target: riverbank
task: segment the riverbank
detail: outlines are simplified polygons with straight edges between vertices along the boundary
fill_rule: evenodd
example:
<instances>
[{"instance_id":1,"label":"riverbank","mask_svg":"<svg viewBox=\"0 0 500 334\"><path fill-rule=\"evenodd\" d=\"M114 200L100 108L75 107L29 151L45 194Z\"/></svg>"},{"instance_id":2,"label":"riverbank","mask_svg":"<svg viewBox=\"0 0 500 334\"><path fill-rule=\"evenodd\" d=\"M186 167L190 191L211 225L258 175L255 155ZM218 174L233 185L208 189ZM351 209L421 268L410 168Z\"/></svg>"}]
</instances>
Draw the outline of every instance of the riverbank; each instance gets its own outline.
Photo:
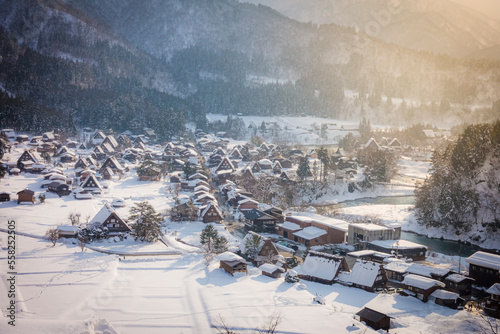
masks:
<instances>
[{"instance_id":1,"label":"riverbank","mask_svg":"<svg viewBox=\"0 0 500 334\"><path fill-rule=\"evenodd\" d=\"M475 225L473 229L473 234L464 235L455 233L437 228L429 228L418 223L414 211L414 196L404 196L400 197L381 197L370 199L360 199L336 204L334 207L338 209L340 213L353 218L369 217L378 218L388 225L392 225L396 223L400 224L403 231L410 234L402 235L402 239L416 242L427 246L430 250L449 255L460 255L465 256L478 250L496 251L500 249L500 240L496 235L488 234L485 230L481 230L480 225ZM481 242L478 242L472 238L475 235L479 236ZM439 246L440 243L449 246Z\"/></svg>"}]
</instances>

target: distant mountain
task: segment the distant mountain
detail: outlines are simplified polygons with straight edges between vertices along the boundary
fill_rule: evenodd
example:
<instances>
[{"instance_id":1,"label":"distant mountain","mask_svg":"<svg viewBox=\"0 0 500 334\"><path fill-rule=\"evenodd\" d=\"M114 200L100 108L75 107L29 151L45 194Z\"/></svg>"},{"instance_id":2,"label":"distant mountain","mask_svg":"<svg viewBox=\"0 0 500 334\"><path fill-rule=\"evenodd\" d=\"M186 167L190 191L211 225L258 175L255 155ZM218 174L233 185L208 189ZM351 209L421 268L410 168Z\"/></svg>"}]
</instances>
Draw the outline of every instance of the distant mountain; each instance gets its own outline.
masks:
<instances>
[{"instance_id":1,"label":"distant mountain","mask_svg":"<svg viewBox=\"0 0 500 334\"><path fill-rule=\"evenodd\" d=\"M124 130L138 130L149 126L165 139L183 132L186 120L202 128L206 122L205 113L278 115L285 114L294 115L307 114L349 119L364 117L394 125L425 121L439 122L451 118L459 122L493 118L490 107L500 96L500 64L492 61L464 61L447 56L412 50L374 38L363 31L332 24L318 25L295 21L266 6L240 3L234 0L175 0L151 2L136 0L0 0L0 123L8 126L35 129L51 126L70 127L77 125ZM426 14L423 18L431 31L439 19ZM407 14L403 11L391 20L391 25L399 24L399 18ZM35 118L29 116L34 107L40 109Z\"/></svg>"},{"instance_id":2,"label":"distant mountain","mask_svg":"<svg viewBox=\"0 0 500 334\"><path fill-rule=\"evenodd\" d=\"M311 22L321 24L335 23L344 26L355 26L373 36L395 44L414 49L446 54L458 57L464 57L470 54L500 43L500 22L490 18L478 12L447 0L400 0L396 1L376 0L353 1L315 0L304 1L298 0L240 0L246 2L266 4L287 16L303 22Z\"/></svg>"}]
</instances>

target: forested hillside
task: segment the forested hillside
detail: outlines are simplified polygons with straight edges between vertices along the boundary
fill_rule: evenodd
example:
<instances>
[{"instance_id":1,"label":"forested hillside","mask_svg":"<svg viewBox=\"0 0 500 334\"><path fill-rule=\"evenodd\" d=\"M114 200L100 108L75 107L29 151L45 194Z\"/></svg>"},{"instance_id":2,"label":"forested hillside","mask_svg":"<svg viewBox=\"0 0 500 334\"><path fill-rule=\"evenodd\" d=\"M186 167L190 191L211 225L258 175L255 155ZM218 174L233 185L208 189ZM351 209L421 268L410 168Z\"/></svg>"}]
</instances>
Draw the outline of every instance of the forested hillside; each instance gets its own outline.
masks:
<instances>
[{"instance_id":1,"label":"forested hillside","mask_svg":"<svg viewBox=\"0 0 500 334\"><path fill-rule=\"evenodd\" d=\"M465 241L483 242L487 238L498 238L500 230L500 169L500 121L489 124L480 124L468 126L459 137L457 141L435 151L432 160L431 176L416 189L416 212L419 223L431 227L438 227L460 236Z\"/></svg>"},{"instance_id":2,"label":"forested hillside","mask_svg":"<svg viewBox=\"0 0 500 334\"><path fill-rule=\"evenodd\" d=\"M499 116L491 106L500 99L500 62L482 59L466 61L446 56L414 51L380 41L354 29L331 24L319 26L294 21L267 7L240 3L234 0L194 1L172 0L146 6L139 0L0 0L0 90L2 102L0 106L0 125L26 131L50 130L56 127L70 130L77 126L138 130L147 127L153 128L162 139L183 132L185 120L204 128L207 113L258 115L316 115L357 121L365 116L374 122L400 126L421 122L441 123L491 121Z\"/></svg>"}]
</instances>

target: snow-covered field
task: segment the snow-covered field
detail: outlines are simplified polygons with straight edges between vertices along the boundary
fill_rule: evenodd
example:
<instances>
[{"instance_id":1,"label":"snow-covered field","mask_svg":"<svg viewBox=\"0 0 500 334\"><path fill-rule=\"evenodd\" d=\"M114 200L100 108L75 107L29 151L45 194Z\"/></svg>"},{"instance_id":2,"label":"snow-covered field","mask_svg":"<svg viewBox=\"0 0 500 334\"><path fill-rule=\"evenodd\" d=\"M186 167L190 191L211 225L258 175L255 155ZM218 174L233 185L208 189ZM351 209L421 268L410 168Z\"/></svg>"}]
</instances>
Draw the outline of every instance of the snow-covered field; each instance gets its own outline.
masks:
<instances>
[{"instance_id":1,"label":"snow-covered field","mask_svg":"<svg viewBox=\"0 0 500 334\"><path fill-rule=\"evenodd\" d=\"M168 182L140 182L132 173L124 179L111 182L102 195L89 200L77 200L70 196L60 198L49 194L44 203L29 205L17 205L15 201L0 203L0 229L7 229L8 220L16 221L16 327L9 325L7 315L8 298L7 235L0 231L0 308L0 333L217 333L216 327L222 318L228 326L242 333L250 333L264 324L272 314L281 314L282 320L278 327L278 333L376 333L352 317L365 305L393 316L391 333L481 333L488 326L483 320L465 311L452 310L429 302L425 304L415 298L389 294L377 294L335 284L331 286L308 282L293 284L263 276L257 268L249 266L249 274L232 276L219 269L219 261L213 260L207 265L198 247L200 232L205 225L199 222L167 223L164 230L163 242L149 243L136 242L130 237L124 242L105 241L92 243L84 252L71 239L58 241L55 246L41 238L50 227L68 223L68 215L78 212L81 220L92 219L105 202L110 202L117 197L125 198L126 206L116 211L125 218L134 202L147 200L162 214L173 204ZM347 209L351 215L373 213L388 221L406 221L410 213L407 206L365 206ZM37 195L43 192L40 175L23 174L19 176L7 176L0 181L1 190L14 193L29 186ZM217 225L218 232L229 239L230 248L234 249L241 240L229 234L223 225ZM381 187L373 196L395 194L395 189ZM317 295L325 299L325 306L312 301ZM349 194L337 196L336 201L351 199ZM422 179L423 168L412 177ZM109 254L102 252L120 253L123 255ZM13 152L13 157L21 152Z\"/></svg>"},{"instance_id":2,"label":"snow-covered field","mask_svg":"<svg viewBox=\"0 0 500 334\"><path fill-rule=\"evenodd\" d=\"M207 267L200 254L192 253L174 256L146 256L121 258L88 250L82 253L76 245L59 243L54 248L48 242L18 235L17 242L18 273L16 282L17 308L16 328L9 326L6 318L0 319L0 333L217 333L212 326L217 325L220 317L231 327L243 333L249 333L260 326L276 311L284 318L278 328L279 333L370 333L375 332L353 319L353 315L366 305L394 317L392 333L467 333L480 332L481 320L467 312L453 310L430 303L425 304L415 298L373 293L336 284L331 286L308 282L303 290L299 284L284 283L283 279L273 279L261 275L258 269L251 267L248 275L231 276L218 268L218 261L212 261ZM312 302L315 295L323 297L327 304L321 305ZM0 303L4 311L8 301L5 292L0 297ZM5 282L5 256L1 256L3 285Z\"/></svg>"}]
</instances>

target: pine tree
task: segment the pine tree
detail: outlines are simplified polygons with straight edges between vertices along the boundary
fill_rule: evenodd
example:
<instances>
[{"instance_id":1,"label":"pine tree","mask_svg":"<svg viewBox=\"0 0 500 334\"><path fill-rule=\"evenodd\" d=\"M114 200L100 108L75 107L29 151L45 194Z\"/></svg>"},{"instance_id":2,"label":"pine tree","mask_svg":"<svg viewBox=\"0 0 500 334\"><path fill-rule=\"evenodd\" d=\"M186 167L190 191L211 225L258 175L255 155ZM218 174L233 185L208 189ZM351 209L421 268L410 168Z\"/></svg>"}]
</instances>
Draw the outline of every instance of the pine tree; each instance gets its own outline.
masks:
<instances>
[{"instance_id":1,"label":"pine tree","mask_svg":"<svg viewBox=\"0 0 500 334\"><path fill-rule=\"evenodd\" d=\"M310 171L309 161L307 157L302 157L300 160L298 168L296 173L302 181L303 180L307 177L311 175L311 169Z\"/></svg>"},{"instance_id":2,"label":"pine tree","mask_svg":"<svg viewBox=\"0 0 500 334\"><path fill-rule=\"evenodd\" d=\"M245 249L245 253L249 259L254 259L257 254L258 251L262 240L262 238L260 235L252 233L248 238L245 238L245 242L244 245Z\"/></svg>"},{"instance_id":3,"label":"pine tree","mask_svg":"<svg viewBox=\"0 0 500 334\"><path fill-rule=\"evenodd\" d=\"M135 221L133 234L136 239L143 241L152 242L157 241L162 234L161 229L163 219L160 213L157 213L153 207L146 200L145 202L136 203L130 210L129 220Z\"/></svg>"},{"instance_id":4,"label":"pine tree","mask_svg":"<svg viewBox=\"0 0 500 334\"><path fill-rule=\"evenodd\" d=\"M218 237L218 233L214 226L212 224L208 224L202 231L200 237L200 242L203 246L206 252L209 253L213 253L215 248L215 241Z\"/></svg>"}]
</instances>

